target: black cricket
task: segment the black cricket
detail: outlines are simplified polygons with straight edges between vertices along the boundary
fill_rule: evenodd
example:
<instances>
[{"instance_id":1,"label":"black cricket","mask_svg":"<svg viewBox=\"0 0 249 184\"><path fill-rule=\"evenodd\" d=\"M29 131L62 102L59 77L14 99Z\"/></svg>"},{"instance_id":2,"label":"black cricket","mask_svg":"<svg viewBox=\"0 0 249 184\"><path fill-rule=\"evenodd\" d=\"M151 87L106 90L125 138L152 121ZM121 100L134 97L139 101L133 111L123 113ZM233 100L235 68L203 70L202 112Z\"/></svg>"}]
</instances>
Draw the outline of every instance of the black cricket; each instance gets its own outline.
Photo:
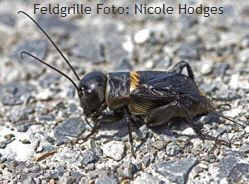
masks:
<instances>
[{"instance_id":1,"label":"black cricket","mask_svg":"<svg viewBox=\"0 0 249 184\"><path fill-rule=\"evenodd\" d=\"M194 123L194 117L212 112L232 121L234 121L217 113L214 109L211 99L204 92L200 91L194 80L194 74L189 64L185 61L181 61L174 66L170 71L144 71L126 72L108 73L97 71L92 72L86 75L81 80L71 65L45 31L39 25L36 21L23 11L17 13L22 13L29 17L41 30L48 38L73 71L76 77L79 81L79 86L68 76L64 73L29 53L24 51L20 54L22 58L25 53L63 75L74 84L77 91L81 106L85 117L91 119L94 123L91 133L84 140L94 134L101 123L106 122L113 122L121 120L125 118L128 124L129 136L133 156L134 154L133 143L131 131L131 123L143 122L152 127L163 125L168 123L176 118L185 119L187 123L191 126L199 138L212 138L207 135L203 135L198 127ZM226 141L215 138L211 139L217 142L228 145L230 144ZM187 75L181 74L185 67L187 71Z\"/></svg>"}]
</instances>

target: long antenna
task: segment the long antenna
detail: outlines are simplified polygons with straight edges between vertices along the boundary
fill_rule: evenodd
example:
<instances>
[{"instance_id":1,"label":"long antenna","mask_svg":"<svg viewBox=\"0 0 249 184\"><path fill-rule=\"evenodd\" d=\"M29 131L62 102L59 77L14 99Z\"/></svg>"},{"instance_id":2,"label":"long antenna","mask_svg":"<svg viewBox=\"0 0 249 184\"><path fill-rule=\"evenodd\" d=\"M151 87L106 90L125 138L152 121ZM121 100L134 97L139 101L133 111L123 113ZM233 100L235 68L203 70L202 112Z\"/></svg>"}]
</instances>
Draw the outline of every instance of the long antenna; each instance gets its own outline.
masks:
<instances>
[{"instance_id":1,"label":"long antenna","mask_svg":"<svg viewBox=\"0 0 249 184\"><path fill-rule=\"evenodd\" d=\"M77 79L80 80L80 79L76 72L72 66L60 50L56 45L52 39L50 37L38 23L30 16L25 12L21 11L18 11L18 15L20 13L22 13L31 19L38 27L45 35L50 41L62 57L68 65L72 70L74 73Z\"/></svg>"},{"instance_id":2,"label":"long antenna","mask_svg":"<svg viewBox=\"0 0 249 184\"><path fill-rule=\"evenodd\" d=\"M70 80L72 84L73 84L77 91L79 91L79 89L75 82L67 75L51 65L45 62L33 55L27 52L23 51L22 53L21 51L21 57L23 60L23 54L29 55L30 56L42 63L47 66L53 69L65 77L69 80Z\"/></svg>"},{"instance_id":3,"label":"long antenna","mask_svg":"<svg viewBox=\"0 0 249 184\"><path fill-rule=\"evenodd\" d=\"M208 109L208 111L216 115L221 117L234 123L238 125L243 127L244 129L245 127L245 126L227 117L212 109Z\"/></svg>"}]
</instances>

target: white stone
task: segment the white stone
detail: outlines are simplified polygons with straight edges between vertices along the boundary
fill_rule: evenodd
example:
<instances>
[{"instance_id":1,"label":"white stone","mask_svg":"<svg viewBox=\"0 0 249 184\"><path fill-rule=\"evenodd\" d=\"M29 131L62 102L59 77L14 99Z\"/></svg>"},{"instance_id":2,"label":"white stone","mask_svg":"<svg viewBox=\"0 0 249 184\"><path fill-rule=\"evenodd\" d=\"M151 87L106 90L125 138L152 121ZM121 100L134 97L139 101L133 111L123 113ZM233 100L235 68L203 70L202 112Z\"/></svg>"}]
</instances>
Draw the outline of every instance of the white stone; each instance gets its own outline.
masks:
<instances>
[{"instance_id":1,"label":"white stone","mask_svg":"<svg viewBox=\"0 0 249 184\"><path fill-rule=\"evenodd\" d=\"M248 126L244 129L246 133L249 133L249 126Z\"/></svg>"},{"instance_id":2,"label":"white stone","mask_svg":"<svg viewBox=\"0 0 249 184\"><path fill-rule=\"evenodd\" d=\"M204 63L201 68L201 72L203 75L207 75L211 73L213 68L212 64L208 63Z\"/></svg>"},{"instance_id":3,"label":"white stone","mask_svg":"<svg viewBox=\"0 0 249 184\"><path fill-rule=\"evenodd\" d=\"M32 134L25 132L26 133L21 132L11 131L10 129L3 127L1 127L0 130L0 135L5 135L10 134L10 133L15 135L15 140L8 144L7 145L5 149L1 149L0 152L3 156L3 157L16 160L17 161L26 161L31 160L33 155L35 151L35 147L37 146L37 141ZM24 144L23 145L22 140L26 140L24 139L30 140L31 143L29 144Z\"/></svg>"},{"instance_id":4,"label":"white stone","mask_svg":"<svg viewBox=\"0 0 249 184\"><path fill-rule=\"evenodd\" d=\"M219 183L220 184L228 184L229 183L226 178L222 178Z\"/></svg>"},{"instance_id":5,"label":"white stone","mask_svg":"<svg viewBox=\"0 0 249 184\"><path fill-rule=\"evenodd\" d=\"M239 85L239 74L234 74L231 76L230 83L229 81L230 86L234 89L237 89Z\"/></svg>"},{"instance_id":6,"label":"white stone","mask_svg":"<svg viewBox=\"0 0 249 184\"><path fill-rule=\"evenodd\" d=\"M189 127L187 128L186 129L182 131L182 134L186 135L184 134L188 135L192 135L196 133L194 132L193 128Z\"/></svg>"},{"instance_id":7,"label":"white stone","mask_svg":"<svg viewBox=\"0 0 249 184\"><path fill-rule=\"evenodd\" d=\"M134 47L132 42L130 41L132 40L127 40L127 41L123 43L123 48L130 53L134 50Z\"/></svg>"},{"instance_id":8,"label":"white stone","mask_svg":"<svg viewBox=\"0 0 249 184\"><path fill-rule=\"evenodd\" d=\"M150 30L148 29L144 29L139 31L135 34L134 39L135 43L140 44L144 43L149 39L150 35Z\"/></svg>"},{"instance_id":9,"label":"white stone","mask_svg":"<svg viewBox=\"0 0 249 184\"><path fill-rule=\"evenodd\" d=\"M109 142L103 145L102 148L104 154L109 157L112 158L117 161L121 160L123 158L125 150L125 146L123 142L119 141L113 141Z\"/></svg>"}]
</instances>

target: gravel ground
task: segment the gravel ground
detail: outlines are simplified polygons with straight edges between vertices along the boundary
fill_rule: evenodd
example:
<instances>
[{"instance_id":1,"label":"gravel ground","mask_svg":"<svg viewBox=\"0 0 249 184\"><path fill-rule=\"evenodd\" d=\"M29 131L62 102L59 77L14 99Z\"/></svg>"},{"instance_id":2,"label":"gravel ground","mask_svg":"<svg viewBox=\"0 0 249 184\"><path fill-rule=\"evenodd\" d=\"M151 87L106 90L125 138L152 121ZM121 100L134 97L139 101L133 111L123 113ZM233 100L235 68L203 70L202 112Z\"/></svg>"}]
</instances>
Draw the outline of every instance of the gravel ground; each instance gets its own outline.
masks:
<instances>
[{"instance_id":1,"label":"gravel ground","mask_svg":"<svg viewBox=\"0 0 249 184\"><path fill-rule=\"evenodd\" d=\"M175 14L169 15L151 15L147 14L139 15L132 13L124 15L98 15L93 13L88 15L70 15L66 17L44 15L34 15L33 8L34 1L28 0L13 1L4 0L0 2L0 128L0 183L68 183L112 184L123 183L141 184L146 183L156 184L169 183L249 183L249 166L248 162L249 144L248 136L249 130L248 118L249 72L249 6L248 1L239 0L235 1L230 0L221 2L196 0L183 1L189 6L197 7L201 5L209 7L223 7L223 14L216 14L206 17L202 14L184 15ZM77 72L81 76L94 70L114 71L157 70L167 70L180 60L188 61L194 70L196 81L202 90L214 98L223 98L230 101L215 101L216 104L230 104L230 109L219 109L224 115L245 126L244 128L213 114L208 114L197 119L195 123L203 125L202 132L231 141L231 148L221 145L216 145L210 140L201 141L186 122L173 123L153 130L144 125L133 128L134 145L137 158L132 158L128 135L127 125L123 121L114 123L107 123L100 127L98 133L85 142L81 139L90 132L91 127L85 122L74 87L66 78L26 56L21 60L20 51L27 51L46 61L69 75L75 80L75 76L42 32L23 14L17 15L18 10L25 11L37 20L42 27L46 30L70 61ZM135 3L129 1L114 1L105 0L99 1L107 6L111 5L129 7L131 12ZM149 1L146 6L161 6L162 1ZM177 7L182 1L166 2L168 6ZM85 6L96 7L97 2L86 1ZM72 5L72 1L63 1L63 6ZM40 2L44 6L52 1L44 0ZM83 1L73 1L78 4ZM61 1L53 1L55 4Z\"/></svg>"}]
</instances>

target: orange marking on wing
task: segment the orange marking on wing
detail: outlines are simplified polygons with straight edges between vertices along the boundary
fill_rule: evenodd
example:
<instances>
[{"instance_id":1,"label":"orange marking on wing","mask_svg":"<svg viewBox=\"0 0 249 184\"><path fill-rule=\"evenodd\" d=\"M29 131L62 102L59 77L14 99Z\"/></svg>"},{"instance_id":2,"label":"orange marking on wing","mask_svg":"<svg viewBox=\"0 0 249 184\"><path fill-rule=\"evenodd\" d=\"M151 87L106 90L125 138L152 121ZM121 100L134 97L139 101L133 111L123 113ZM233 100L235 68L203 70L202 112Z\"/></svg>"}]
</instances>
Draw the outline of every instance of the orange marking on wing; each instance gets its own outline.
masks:
<instances>
[{"instance_id":1,"label":"orange marking on wing","mask_svg":"<svg viewBox=\"0 0 249 184\"><path fill-rule=\"evenodd\" d=\"M137 88L138 88L138 86L139 78L137 78L141 75L140 74L139 72L129 72L130 74L130 91L132 91Z\"/></svg>"}]
</instances>

